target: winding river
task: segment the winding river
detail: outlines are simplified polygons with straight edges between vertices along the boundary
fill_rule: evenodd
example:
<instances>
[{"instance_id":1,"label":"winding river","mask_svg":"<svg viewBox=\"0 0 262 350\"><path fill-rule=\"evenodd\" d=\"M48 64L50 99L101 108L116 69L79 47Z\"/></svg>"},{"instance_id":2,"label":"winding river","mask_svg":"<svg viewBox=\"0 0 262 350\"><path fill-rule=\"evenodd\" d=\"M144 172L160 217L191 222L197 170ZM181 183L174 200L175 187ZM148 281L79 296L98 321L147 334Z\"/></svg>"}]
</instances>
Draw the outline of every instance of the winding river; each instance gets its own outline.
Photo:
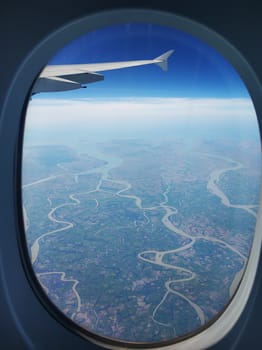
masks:
<instances>
[{"instance_id":1,"label":"winding river","mask_svg":"<svg viewBox=\"0 0 262 350\"><path fill-rule=\"evenodd\" d=\"M69 201L53 208L49 211L48 216L49 220L62 225L60 228L43 233L33 243L31 249L31 261L33 266L39 256L41 241L46 237L72 228L74 225L71 221L60 220L54 217L56 210L66 206L76 206L81 203L79 195L106 191L101 188L102 184L106 180L117 184L124 185L122 189L116 190L115 195L119 197L126 198L133 201L138 209L141 210L148 223L149 219L146 212L162 208L164 213L161 219L162 224L169 230L171 234L177 234L189 242L177 248L163 251L153 250L149 250L143 251L138 254L138 259L146 263L158 265L167 269L173 269L186 275L181 278L165 282L165 292L161 300L155 307L152 314L152 318L155 323L167 327L171 325L158 321L158 311L166 300L169 294L173 294L186 301L190 306L197 316L201 325L205 325L206 319L205 315L201 307L184 295L175 289L176 285L182 282L193 280L196 276L195 272L185 268L166 263L163 260L167 254L172 254L187 250L193 246L199 239L209 241L218 244L235 253L243 260L243 267L246 264L247 258L234 247L222 240L201 235L193 236L176 226L170 220L170 216L177 214L177 209L168 203L169 186L163 193L164 200L157 206L147 207L143 207L142 199L136 195L124 194L132 188L132 184L125 180L115 180L110 177L110 171L121 164L121 159L110 161L104 166L80 173L72 174L65 168L58 163L58 167L66 173L73 176L77 183L79 175L97 173L101 175L96 187L90 191L78 193L73 193L69 195ZM218 185L221 178L225 173L232 171L237 171L243 167L242 163L220 156L211 154L199 153L200 157L210 157L222 160L228 165L224 168L214 169L210 175L206 186L208 191L219 198L224 206L246 211L249 214L256 217L256 213L253 209L255 205L242 205L232 204L224 192L220 189ZM39 273L38 276L59 274L61 281L73 284L72 289L77 301L77 310L70 318L74 318L76 312L81 311L81 298L77 291L78 280L66 278L65 273L60 271ZM229 296L232 296L242 276L243 268L236 275L230 287ZM43 182L50 181L62 174L47 177L23 186L24 189L30 187L35 186ZM29 226L29 220L24 207L24 218L26 231ZM99 201L96 199L92 199L96 208L99 206ZM176 333L175 326L172 326L175 335ZM50 205L52 204L50 198L47 199ZM102 159L108 161L104 154ZM148 257L150 253L150 260Z\"/></svg>"}]
</instances>

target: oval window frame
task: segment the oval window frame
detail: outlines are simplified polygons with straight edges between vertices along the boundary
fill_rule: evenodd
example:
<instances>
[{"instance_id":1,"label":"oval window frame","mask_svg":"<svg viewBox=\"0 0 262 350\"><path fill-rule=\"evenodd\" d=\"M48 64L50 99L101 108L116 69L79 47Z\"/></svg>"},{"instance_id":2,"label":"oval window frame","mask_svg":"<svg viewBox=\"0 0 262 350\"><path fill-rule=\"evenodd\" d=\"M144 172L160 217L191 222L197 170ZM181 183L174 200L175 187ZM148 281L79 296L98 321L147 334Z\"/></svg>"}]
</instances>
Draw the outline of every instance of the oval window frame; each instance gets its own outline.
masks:
<instances>
[{"instance_id":1,"label":"oval window frame","mask_svg":"<svg viewBox=\"0 0 262 350\"><path fill-rule=\"evenodd\" d=\"M76 327L73 321L65 321L66 316L47 300L47 296L42 292L27 255L27 246L25 240L24 227L22 215L21 184L21 153L27 104L30 97L30 88L32 80L37 79L39 72L47 63L50 58L61 48L71 41L83 34L102 27L129 22L144 23L151 23L176 28L194 36L208 44L220 53L236 70L250 93L255 108L261 135L261 115L262 107L259 98L261 94L261 89L255 75L249 65L237 50L222 37L207 27L181 16L148 9L139 10L135 9L119 10L107 11L91 15L67 25L48 37L33 51L24 64L29 72L27 81L29 94L24 103L23 116L19 126L20 133L17 145L18 164L16 186L19 205L18 211L20 230L18 240L24 268L33 288L43 304L61 323L74 330L89 340L101 346L113 349L140 348L156 348L152 344L148 345L111 341L101 336L96 336L90 331L90 336L84 333L81 327ZM194 335L178 339L162 346L158 343L156 347L162 349L185 350L190 349L201 349L212 346L224 337L233 327L239 318L248 300L254 281L258 263L262 238L262 230L261 209L260 207L252 245L246 268L237 291L227 307L218 318ZM28 63L37 61L37 65L30 70Z\"/></svg>"}]
</instances>

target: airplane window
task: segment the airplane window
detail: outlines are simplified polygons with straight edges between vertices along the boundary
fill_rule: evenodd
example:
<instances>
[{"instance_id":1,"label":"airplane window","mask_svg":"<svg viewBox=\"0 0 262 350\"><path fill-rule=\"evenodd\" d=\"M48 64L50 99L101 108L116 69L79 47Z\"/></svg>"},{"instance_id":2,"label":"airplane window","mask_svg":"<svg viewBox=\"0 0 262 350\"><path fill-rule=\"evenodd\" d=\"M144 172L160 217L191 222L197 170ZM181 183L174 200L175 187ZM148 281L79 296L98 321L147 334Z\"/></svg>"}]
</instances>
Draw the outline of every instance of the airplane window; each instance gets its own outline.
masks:
<instances>
[{"instance_id":1,"label":"airplane window","mask_svg":"<svg viewBox=\"0 0 262 350\"><path fill-rule=\"evenodd\" d=\"M103 340L105 344L124 344L128 347L159 346L178 342L207 328L225 312L241 284L252 248L258 212L261 176L261 147L257 117L248 89L231 63L213 47L194 35L173 27L152 23L131 22L102 27L79 37L57 52L40 74L34 85L27 110L23 136L22 181L23 214L28 258L42 291L59 311L85 335Z\"/></svg>"}]
</instances>

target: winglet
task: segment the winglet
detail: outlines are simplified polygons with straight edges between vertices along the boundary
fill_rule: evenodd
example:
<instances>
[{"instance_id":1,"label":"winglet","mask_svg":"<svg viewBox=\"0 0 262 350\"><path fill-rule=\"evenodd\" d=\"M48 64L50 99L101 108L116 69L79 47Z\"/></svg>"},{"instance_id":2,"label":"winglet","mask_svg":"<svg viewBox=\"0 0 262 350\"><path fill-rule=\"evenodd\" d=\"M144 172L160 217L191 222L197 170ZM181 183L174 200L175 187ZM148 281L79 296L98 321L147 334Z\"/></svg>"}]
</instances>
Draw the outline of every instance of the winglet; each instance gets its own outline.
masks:
<instances>
[{"instance_id":1,"label":"winglet","mask_svg":"<svg viewBox=\"0 0 262 350\"><path fill-rule=\"evenodd\" d=\"M163 71L167 71L168 69L168 59L174 51L175 50L170 50L161 55L155 58L154 61L156 64L160 66Z\"/></svg>"}]
</instances>

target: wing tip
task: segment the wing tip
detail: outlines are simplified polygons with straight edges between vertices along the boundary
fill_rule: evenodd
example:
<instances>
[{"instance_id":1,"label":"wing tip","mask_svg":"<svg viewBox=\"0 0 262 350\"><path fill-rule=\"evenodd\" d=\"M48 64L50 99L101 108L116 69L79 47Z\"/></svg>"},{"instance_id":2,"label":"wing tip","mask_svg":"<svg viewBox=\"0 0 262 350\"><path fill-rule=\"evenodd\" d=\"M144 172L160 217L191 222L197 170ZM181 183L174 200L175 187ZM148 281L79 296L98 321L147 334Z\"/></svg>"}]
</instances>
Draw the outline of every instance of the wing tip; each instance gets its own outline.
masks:
<instances>
[{"instance_id":1,"label":"wing tip","mask_svg":"<svg viewBox=\"0 0 262 350\"><path fill-rule=\"evenodd\" d=\"M173 54L174 50L175 49L171 49L164 53L154 59L155 63L160 66L163 71L167 71L168 69L168 58Z\"/></svg>"}]
</instances>

